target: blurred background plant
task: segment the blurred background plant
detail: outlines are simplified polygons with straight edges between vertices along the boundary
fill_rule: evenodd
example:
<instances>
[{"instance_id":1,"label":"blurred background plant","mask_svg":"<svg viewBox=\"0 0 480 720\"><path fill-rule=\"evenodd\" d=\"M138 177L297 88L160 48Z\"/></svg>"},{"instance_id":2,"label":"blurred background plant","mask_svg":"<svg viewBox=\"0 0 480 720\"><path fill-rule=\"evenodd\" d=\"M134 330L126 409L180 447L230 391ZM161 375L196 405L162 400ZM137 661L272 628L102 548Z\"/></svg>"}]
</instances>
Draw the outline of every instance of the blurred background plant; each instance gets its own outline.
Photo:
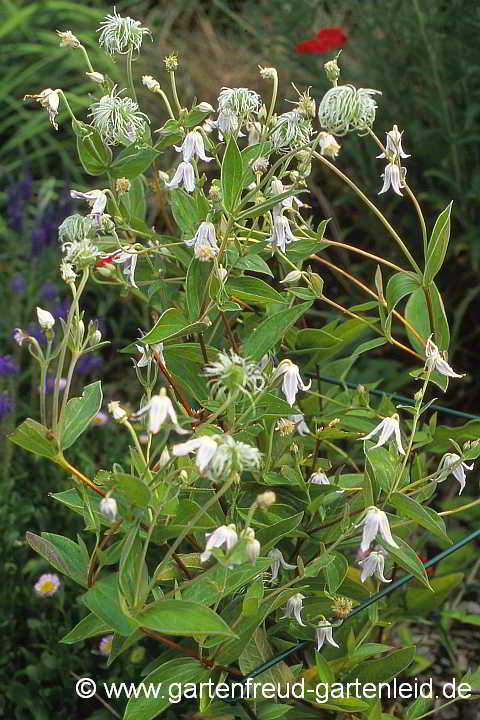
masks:
<instances>
[{"instance_id":1,"label":"blurred background plant","mask_svg":"<svg viewBox=\"0 0 480 720\"><path fill-rule=\"evenodd\" d=\"M322 65L339 50L302 52L295 49L325 27L341 28L346 36L341 55L344 76L355 85L383 90L375 128L379 138L396 123L404 131L403 146L410 155L408 180L420 197L429 223L454 198L452 240L441 284L452 329L451 364L475 377L479 328L475 318L479 287L480 245L476 224L479 213L480 60L477 51L480 26L480 9L476 0L414 0L339 2L312 0L194 0L129 2L117 2L117 11L133 16L151 29L155 42L146 42L135 74L153 74L166 85L163 57L174 50L179 56L178 86L183 100L215 103L220 86L262 88L255 65L277 65L284 111L295 96L291 81L301 90L308 86L317 102L328 88ZM84 118L92 86L87 77L78 84L83 68L81 55L60 47L55 30L71 30L84 42L94 68L117 80L118 68L98 47L93 30L113 6L100 0L82 4L60 0L0 0L3 71L0 116L0 204L1 336L0 365L1 487L0 534L4 538L0 603L4 639L0 656L0 710L15 708L15 717L41 719L58 715L59 706L66 717L112 717L108 710L91 715L98 703L78 703L71 691L70 671L97 678L105 664L96 641L87 641L73 654L56 640L84 614L66 585L55 598L37 598L33 590L35 579L48 568L23 543L24 531L61 530L70 536L82 527L82 519L61 518L43 489L53 483L63 490L65 474L16 451L5 440L5 433L38 406L38 377L32 375L33 364L21 359L11 333L16 325L38 333L33 323L36 304L49 310L58 318L66 312L67 291L56 281L58 260L57 227L72 210L67 188L86 185L86 178L71 151L73 139L70 123L59 122L58 134L48 127L43 113L21 101L24 95L49 87L65 89L74 110ZM107 401L125 390L124 365L118 365L113 351L125 345L148 320L132 295L119 298L99 287L87 295L88 314L98 316L104 337L114 344L90 359L83 372L101 375ZM309 178L310 200L316 220L331 216L329 231L336 238L382 255L391 244L376 219L359 211L354 197L333 179L319 173ZM381 381L382 390L410 392L408 369L393 353L380 350L365 361L360 358L348 379L360 382ZM376 148L350 135L339 156L349 175L373 197L382 186ZM100 468L108 455L118 454L107 427L97 426L75 448L87 470L89 462ZM422 246L413 212L404 212L406 201L391 195L377 201L412 245ZM470 412L478 412L479 389L472 382L459 383L442 403ZM339 274L325 275L329 294L345 305L365 301ZM140 106L151 116L153 129L166 120L164 109L144 88L138 87ZM370 285L374 285L365 265L342 255L342 265ZM469 570L476 558L474 547L455 557L455 569ZM127 680L133 666L113 665L114 676ZM459 534L477 526L479 514L473 510ZM442 509L452 508L456 501L444 497ZM169 168L168 154L158 167Z\"/></svg>"}]
</instances>

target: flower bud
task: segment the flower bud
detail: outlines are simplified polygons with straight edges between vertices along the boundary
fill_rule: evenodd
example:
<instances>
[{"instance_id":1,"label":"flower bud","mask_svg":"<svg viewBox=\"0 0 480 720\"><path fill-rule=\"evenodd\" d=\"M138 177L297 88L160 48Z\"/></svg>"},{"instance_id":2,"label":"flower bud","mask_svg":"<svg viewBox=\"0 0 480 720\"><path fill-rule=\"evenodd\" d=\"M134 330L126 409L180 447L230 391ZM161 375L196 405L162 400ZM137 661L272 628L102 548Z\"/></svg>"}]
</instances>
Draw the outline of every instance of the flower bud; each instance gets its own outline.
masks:
<instances>
[{"instance_id":1,"label":"flower bud","mask_svg":"<svg viewBox=\"0 0 480 720\"><path fill-rule=\"evenodd\" d=\"M107 496L102 499L100 503L100 510L104 516L108 519L113 522L116 520L117 514L117 504L114 498Z\"/></svg>"},{"instance_id":2,"label":"flower bud","mask_svg":"<svg viewBox=\"0 0 480 720\"><path fill-rule=\"evenodd\" d=\"M259 67L259 72L262 79L271 80L275 80L278 76L277 71L275 68L271 67L267 67L263 68L261 66L257 66Z\"/></svg>"},{"instance_id":3,"label":"flower bud","mask_svg":"<svg viewBox=\"0 0 480 720\"><path fill-rule=\"evenodd\" d=\"M36 310L38 319L40 326L43 330L51 330L55 324L55 320L51 313L45 310L44 310L37 306Z\"/></svg>"},{"instance_id":4,"label":"flower bud","mask_svg":"<svg viewBox=\"0 0 480 720\"><path fill-rule=\"evenodd\" d=\"M101 340L102 335L98 327L98 321L89 321L88 333L89 345L92 346L97 345Z\"/></svg>"},{"instance_id":5,"label":"flower bud","mask_svg":"<svg viewBox=\"0 0 480 720\"><path fill-rule=\"evenodd\" d=\"M73 269L72 263L62 262L60 266L60 269L62 280L68 284L75 281L76 275Z\"/></svg>"},{"instance_id":6,"label":"flower bud","mask_svg":"<svg viewBox=\"0 0 480 720\"><path fill-rule=\"evenodd\" d=\"M158 464L160 468L162 468L166 466L170 460L171 458L170 453L167 446L166 445L160 456Z\"/></svg>"},{"instance_id":7,"label":"flower bud","mask_svg":"<svg viewBox=\"0 0 480 720\"><path fill-rule=\"evenodd\" d=\"M265 509L269 507L274 504L275 504L276 500L276 494L272 491L267 491L258 495L256 500L256 504L259 509Z\"/></svg>"},{"instance_id":8,"label":"flower bud","mask_svg":"<svg viewBox=\"0 0 480 720\"><path fill-rule=\"evenodd\" d=\"M316 293L318 297L322 297L323 291L324 281L317 273L309 272L306 276L309 287Z\"/></svg>"},{"instance_id":9,"label":"flower bud","mask_svg":"<svg viewBox=\"0 0 480 720\"><path fill-rule=\"evenodd\" d=\"M86 72L87 77L94 82L98 84L102 84L106 81L104 75L98 72Z\"/></svg>"},{"instance_id":10,"label":"flower bud","mask_svg":"<svg viewBox=\"0 0 480 720\"><path fill-rule=\"evenodd\" d=\"M109 413L113 416L114 420L120 423L124 421L128 418L128 414L120 405L119 401L113 401L109 403L108 408Z\"/></svg>"},{"instance_id":11,"label":"flower bud","mask_svg":"<svg viewBox=\"0 0 480 720\"><path fill-rule=\"evenodd\" d=\"M142 75L142 81L143 85L150 91L155 93L160 90L160 83L155 78L150 75Z\"/></svg>"},{"instance_id":12,"label":"flower bud","mask_svg":"<svg viewBox=\"0 0 480 720\"><path fill-rule=\"evenodd\" d=\"M174 72L177 70L178 66L178 59L176 55L175 54L171 54L171 55L165 57L164 59L164 63L166 68L168 72Z\"/></svg>"},{"instance_id":13,"label":"flower bud","mask_svg":"<svg viewBox=\"0 0 480 720\"><path fill-rule=\"evenodd\" d=\"M279 282L282 284L288 284L297 282L302 276L302 272L299 270L292 270L292 271L288 273L284 279Z\"/></svg>"},{"instance_id":14,"label":"flower bud","mask_svg":"<svg viewBox=\"0 0 480 720\"><path fill-rule=\"evenodd\" d=\"M210 103L203 101L196 106L195 105L195 109L201 112L209 113L213 113L214 112L214 108L213 107Z\"/></svg>"},{"instance_id":15,"label":"flower bud","mask_svg":"<svg viewBox=\"0 0 480 720\"><path fill-rule=\"evenodd\" d=\"M123 195L129 192L131 185L130 181L125 177L121 177L116 180L116 184L115 187L116 191L119 195Z\"/></svg>"},{"instance_id":16,"label":"flower bud","mask_svg":"<svg viewBox=\"0 0 480 720\"><path fill-rule=\"evenodd\" d=\"M332 60L324 63L324 70L328 80L334 85L336 85L340 74L340 69L337 62L337 58Z\"/></svg>"},{"instance_id":17,"label":"flower bud","mask_svg":"<svg viewBox=\"0 0 480 720\"><path fill-rule=\"evenodd\" d=\"M60 39L60 47L64 47L76 49L81 46L80 40L69 30L65 31L60 31L56 31Z\"/></svg>"}]
</instances>

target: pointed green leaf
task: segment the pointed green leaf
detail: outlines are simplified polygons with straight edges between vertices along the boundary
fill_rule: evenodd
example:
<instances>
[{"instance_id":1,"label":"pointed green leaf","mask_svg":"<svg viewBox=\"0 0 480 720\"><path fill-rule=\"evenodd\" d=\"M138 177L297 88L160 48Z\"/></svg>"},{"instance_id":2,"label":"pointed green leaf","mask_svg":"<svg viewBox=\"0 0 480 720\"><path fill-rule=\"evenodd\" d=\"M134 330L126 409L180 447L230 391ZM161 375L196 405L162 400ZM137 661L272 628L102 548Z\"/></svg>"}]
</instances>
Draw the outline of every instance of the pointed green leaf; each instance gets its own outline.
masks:
<instances>
[{"instance_id":1,"label":"pointed green leaf","mask_svg":"<svg viewBox=\"0 0 480 720\"><path fill-rule=\"evenodd\" d=\"M398 272L391 277L387 283L386 294L385 298L387 303L387 309L389 314L403 298L417 290L421 285L421 279L414 272Z\"/></svg>"},{"instance_id":2,"label":"pointed green leaf","mask_svg":"<svg viewBox=\"0 0 480 720\"><path fill-rule=\"evenodd\" d=\"M423 506L415 500L402 493L395 492L390 496L389 501L399 512L401 515L413 520L448 544L452 542L447 534L445 523L442 517L431 508Z\"/></svg>"},{"instance_id":3,"label":"pointed green leaf","mask_svg":"<svg viewBox=\"0 0 480 720\"><path fill-rule=\"evenodd\" d=\"M62 573L73 579L77 583L85 587L87 586L88 561L81 548L73 541L68 538L59 535L48 533L44 533L40 536L30 532L26 532L26 540L31 547L54 567Z\"/></svg>"},{"instance_id":4,"label":"pointed green leaf","mask_svg":"<svg viewBox=\"0 0 480 720\"><path fill-rule=\"evenodd\" d=\"M225 289L230 296L251 302L267 304L272 303L283 304L287 303L288 299L287 295L282 295L265 282L257 278L248 276L241 276L243 277L231 278L225 284Z\"/></svg>"},{"instance_id":5,"label":"pointed green leaf","mask_svg":"<svg viewBox=\"0 0 480 720\"><path fill-rule=\"evenodd\" d=\"M429 285L442 267L447 251L450 235L452 201L442 213L438 217L433 230L432 235L428 244L426 265L424 275L425 284Z\"/></svg>"},{"instance_id":6,"label":"pointed green leaf","mask_svg":"<svg viewBox=\"0 0 480 720\"><path fill-rule=\"evenodd\" d=\"M245 355L258 360L281 340L288 329L301 317L302 317L313 303L309 301L279 312L267 318L262 322L258 326L247 338L244 344L244 351Z\"/></svg>"},{"instance_id":7,"label":"pointed green leaf","mask_svg":"<svg viewBox=\"0 0 480 720\"><path fill-rule=\"evenodd\" d=\"M242 157L234 137L231 137L229 141L223 158L221 172L221 184L225 209L230 212L234 211L241 193L242 188L243 166Z\"/></svg>"},{"instance_id":8,"label":"pointed green leaf","mask_svg":"<svg viewBox=\"0 0 480 720\"><path fill-rule=\"evenodd\" d=\"M151 331L141 338L141 342L148 345L158 343L164 340L180 337L204 330L208 325L202 322L190 323L184 316L181 311L174 308L170 308L161 314L161 316Z\"/></svg>"},{"instance_id":9,"label":"pointed green leaf","mask_svg":"<svg viewBox=\"0 0 480 720\"><path fill-rule=\"evenodd\" d=\"M104 622L91 612L84 618L70 631L60 640L61 643L68 644L73 644L92 637L111 631L111 627Z\"/></svg>"},{"instance_id":10,"label":"pointed green leaf","mask_svg":"<svg viewBox=\"0 0 480 720\"><path fill-rule=\"evenodd\" d=\"M208 607L198 603L182 600L161 600L155 605L137 614L135 619L138 625L169 635L193 636L198 634L213 635L219 635L225 637L235 637L235 634L220 616Z\"/></svg>"},{"instance_id":11,"label":"pointed green leaf","mask_svg":"<svg viewBox=\"0 0 480 720\"><path fill-rule=\"evenodd\" d=\"M54 437L48 429L33 419L28 418L11 433L8 436L11 441L28 451L38 455L52 459L59 455L60 449Z\"/></svg>"},{"instance_id":12,"label":"pointed green leaf","mask_svg":"<svg viewBox=\"0 0 480 720\"><path fill-rule=\"evenodd\" d=\"M137 627L136 623L123 612L118 589L118 574L107 574L96 581L95 585L86 592L81 598L82 601L90 611L103 621L117 633L123 636L129 636Z\"/></svg>"},{"instance_id":13,"label":"pointed green leaf","mask_svg":"<svg viewBox=\"0 0 480 720\"><path fill-rule=\"evenodd\" d=\"M81 398L73 398L68 401L65 412L65 419L63 435L61 440L62 450L69 448L76 440L88 427L99 411L103 400L103 395L100 380L89 385L85 386Z\"/></svg>"}]
</instances>

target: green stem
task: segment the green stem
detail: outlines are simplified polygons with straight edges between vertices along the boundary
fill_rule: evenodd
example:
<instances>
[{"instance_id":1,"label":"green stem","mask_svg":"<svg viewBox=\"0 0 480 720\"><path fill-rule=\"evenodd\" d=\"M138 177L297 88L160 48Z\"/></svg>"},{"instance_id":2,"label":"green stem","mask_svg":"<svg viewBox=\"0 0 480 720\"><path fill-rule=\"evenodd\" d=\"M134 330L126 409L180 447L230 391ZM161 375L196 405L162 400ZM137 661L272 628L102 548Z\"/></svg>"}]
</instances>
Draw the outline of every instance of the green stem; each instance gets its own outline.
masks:
<instances>
[{"instance_id":1,"label":"green stem","mask_svg":"<svg viewBox=\"0 0 480 720\"><path fill-rule=\"evenodd\" d=\"M164 102L167 109L169 115L171 119L175 120L176 119L171 107L170 103L166 94L161 88L156 88L155 93L160 95L162 98Z\"/></svg>"},{"instance_id":2,"label":"green stem","mask_svg":"<svg viewBox=\"0 0 480 720\"><path fill-rule=\"evenodd\" d=\"M157 519L158 515L155 514L149 526L143 547L138 568L134 598L134 607L138 607L139 601L141 581L142 580L143 570L146 561L146 557L151 538Z\"/></svg>"},{"instance_id":3,"label":"green stem","mask_svg":"<svg viewBox=\"0 0 480 720\"><path fill-rule=\"evenodd\" d=\"M64 337L62 341L62 346L58 363L57 368L52 406L52 429L55 434L59 420L58 414L60 385L60 381L64 367L65 359L69 341L72 324L75 313L78 308L78 301L85 287L89 274L89 268L84 268L82 276L77 289L72 284L73 298L72 303L70 307L64 332Z\"/></svg>"},{"instance_id":4,"label":"green stem","mask_svg":"<svg viewBox=\"0 0 480 720\"><path fill-rule=\"evenodd\" d=\"M409 196L411 200L414 205L416 211L421 225L422 235L423 240L424 256L425 262L427 261L428 245L428 238L426 224L421 208L413 192L406 182L404 188Z\"/></svg>"},{"instance_id":5,"label":"green stem","mask_svg":"<svg viewBox=\"0 0 480 720\"><path fill-rule=\"evenodd\" d=\"M400 248L416 272L420 275L422 275L420 268L401 238L381 212L357 186L354 182L349 179L342 171L320 154L315 151L314 156L319 160L347 184L358 196L365 204L379 219Z\"/></svg>"},{"instance_id":6,"label":"green stem","mask_svg":"<svg viewBox=\"0 0 480 720\"><path fill-rule=\"evenodd\" d=\"M177 91L175 77L175 73L172 71L169 72L173 97L177 108L179 113L181 112L182 108L182 107L179 100Z\"/></svg>"},{"instance_id":7,"label":"green stem","mask_svg":"<svg viewBox=\"0 0 480 720\"><path fill-rule=\"evenodd\" d=\"M60 438L63 432L65 413L67 403L74 371L77 362L80 356L79 352L73 352L72 355L68 372L66 383L63 394L62 402L58 424L58 434Z\"/></svg>"},{"instance_id":8,"label":"green stem","mask_svg":"<svg viewBox=\"0 0 480 720\"><path fill-rule=\"evenodd\" d=\"M80 44L80 48L85 58L89 72L93 74L94 70L89 58L88 54L84 46Z\"/></svg>"},{"instance_id":9,"label":"green stem","mask_svg":"<svg viewBox=\"0 0 480 720\"><path fill-rule=\"evenodd\" d=\"M127 83L131 97L137 103L137 99L133 79L132 68L133 46L131 45L128 50L127 55Z\"/></svg>"}]
</instances>

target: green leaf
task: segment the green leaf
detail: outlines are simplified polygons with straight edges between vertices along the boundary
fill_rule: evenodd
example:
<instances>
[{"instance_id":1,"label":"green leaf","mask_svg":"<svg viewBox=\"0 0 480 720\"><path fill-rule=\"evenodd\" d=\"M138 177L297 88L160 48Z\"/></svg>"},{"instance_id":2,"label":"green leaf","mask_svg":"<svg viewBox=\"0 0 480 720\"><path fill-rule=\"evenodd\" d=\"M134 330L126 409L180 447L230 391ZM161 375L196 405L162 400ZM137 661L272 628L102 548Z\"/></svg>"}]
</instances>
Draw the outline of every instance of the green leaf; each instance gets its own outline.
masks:
<instances>
[{"instance_id":1,"label":"green leaf","mask_svg":"<svg viewBox=\"0 0 480 720\"><path fill-rule=\"evenodd\" d=\"M262 554L265 554L283 537L294 531L300 523L303 517L303 511L286 519L260 529L257 531L256 536L262 547Z\"/></svg>"},{"instance_id":2,"label":"green leaf","mask_svg":"<svg viewBox=\"0 0 480 720\"><path fill-rule=\"evenodd\" d=\"M158 693L139 693L138 697L131 696L127 704L123 720L151 720L159 715L173 702L178 703L181 698L181 689L184 684L206 682L211 672L194 659L186 658L176 658L159 666L144 678L145 687L158 688ZM178 697L175 693L178 688L180 692ZM173 694L170 689L173 688Z\"/></svg>"},{"instance_id":3,"label":"green leaf","mask_svg":"<svg viewBox=\"0 0 480 720\"><path fill-rule=\"evenodd\" d=\"M92 126L76 120L72 122L72 126L77 138L77 151L82 165L88 174L95 176L104 174L108 169L112 159L112 155L110 149L104 144L98 131Z\"/></svg>"},{"instance_id":4,"label":"green leaf","mask_svg":"<svg viewBox=\"0 0 480 720\"><path fill-rule=\"evenodd\" d=\"M40 536L30 532L26 532L26 540L31 547L54 567L62 573L73 579L77 583L85 587L87 586L88 560L81 548L73 541L68 538L59 535L48 533L44 533Z\"/></svg>"},{"instance_id":5,"label":"green leaf","mask_svg":"<svg viewBox=\"0 0 480 720\"><path fill-rule=\"evenodd\" d=\"M448 324L442 299L434 283L432 283L429 288L431 298L433 319L433 330L431 327L429 317L428 303L425 295L427 291L423 288L419 288L412 293L407 303L405 311L405 317L409 322L416 329L420 336L426 340L434 332L434 341L441 351L448 350L450 334ZM410 343L414 349L422 355L424 354L424 346L412 332L407 328L407 333Z\"/></svg>"},{"instance_id":6,"label":"green leaf","mask_svg":"<svg viewBox=\"0 0 480 720\"><path fill-rule=\"evenodd\" d=\"M211 270L210 264L193 258L190 263L187 273L186 284L186 294L185 294L188 317L189 321L194 321L199 317L202 303L204 298Z\"/></svg>"},{"instance_id":7,"label":"green leaf","mask_svg":"<svg viewBox=\"0 0 480 720\"><path fill-rule=\"evenodd\" d=\"M147 345L155 344L167 339L171 339L185 336L205 329L208 324L201 322L189 323L182 313L178 310L174 308L170 308L162 314L152 330L142 337L140 342Z\"/></svg>"},{"instance_id":8,"label":"green leaf","mask_svg":"<svg viewBox=\"0 0 480 720\"><path fill-rule=\"evenodd\" d=\"M383 656L377 659L364 661L350 671L345 679L345 682L355 682L356 678L362 684L369 682L375 683L388 682L393 678L397 676L411 664L415 657L416 650L415 646L408 646L408 647L397 650L387 656Z\"/></svg>"},{"instance_id":9,"label":"green leaf","mask_svg":"<svg viewBox=\"0 0 480 720\"><path fill-rule=\"evenodd\" d=\"M413 587L408 588L406 594L406 605L409 612L417 617L425 617L429 612L442 608L449 594L464 581L464 573L454 573L436 578L432 578L430 582L433 593L423 588Z\"/></svg>"},{"instance_id":10,"label":"green leaf","mask_svg":"<svg viewBox=\"0 0 480 720\"><path fill-rule=\"evenodd\" d=\"M151 492L149 487L140 479L130 474L122 473L113 473L111 475L115 489L124 494L129 502L139 507L147 507L151 498Z\"/></svg>"},{"instance_id":11,"label":"green leaf","mask_svg":"<svg viewBox=\"0 0 480 720\"><path fill-rule=\"evenodd\" d=\"M134 621L125 614L122 609L118 588L118 574L107 574L96 581L95 585L86 592L81 598L82 601L90 611L112 628L115 633L124 636L129 636L137 627Z\"/></svg>"},{"instance_id":12,"label":"green leaf","mask_svg":"<svg viewBox=\"0 0 480 720\"><path fill-rule=\"evenodd\" d=\"M348 562L344 556L338 553L329 553L332 558L332 562L325 567L325 573L330 593L335 593L343 582L348 570Z\"/></svg>"},{"instance_id":13,"label":"green leaf","mask_svg":"<svg viewBox=\"0 0 480 720\"><path fill-rule=\"evenodd\" d=\"M47 428L31 418L28 418L11 433L8 436L12 442L28 451L38 455L52 459L56 458L60 454L60 449L53 435Z\"/></svg>"},{"instance_id":14,"label":"green leaf","mask_svg":"<svg viewBox=\"0 0 480 720\"><path fill-rule=\"evenodd\" d=\"M79 642L88 638L103 634L112 630L112 628L95 615L91 613L84 618L70 631L60 640L61 643L68 644L73 644Z\"/></svg>"},{"instance_id":15,"label":"green leaf","mask_svg":"<svg viewBox=\"0 0 480 720\"><path fill-rule=\"evenodd\" d=\"M430 240L428 244L427 255L424 277L425 284L429 285L433 280L441 268L445 258L448 246L450 235L452 201L442 213L438 217L432 232Z\"/></svg>"},{"instance_id":16,"label":"green leaf","mask_svg":"<svg viewBox=\"0 0 480 720\"><path fill-rule=\"evenodd\" d=\"M424 715L431 707L433 703L433 699L421 696L419 696L413 703L408 706L406 714L406 720L414 720L419 717Z\"/></svg>"},{"instance_id":17,"label":"green leaf","mask_svg":"<svg viewBox=\"0 0 480 720\"><path fill-rule=\"evenodd\" d=\"M223 158L221 172L221 184L225 209L230 212L234 211L241 193L242 189L243 166L242 157L234 137L231 137L229 141Z\"/></svg>"},{"instance_id":18,"label":"green leaf","mask_svg":"<svg viewBox=\"0 0 480 720\"><path fill-rule=\"evenodd\" d=\"M257 360L260 360L262 356L274 347L283 337L286 331L301 317L302 317L313 303L309 301L279 312L267 318L257 326L257 327L247 338L244 343L244 351L245 355Z\"/></svg>"},{"instance_id":19,"label":"green leaf","mask_svg":"<svg viewBox=\"0 0 480 720\"><path fill-rule=\"evenodd\" d=\"M414 272L398 272L389 279L386 290L387 311L390 313L403 298L411 294L421 286L421 280Z\"/></svg>"},{"instance_id":20,"label":"green leaf","mask_svg":"<svg viewBox=\"0 0 480 720\"><path fill-rule=\"evenodd\" d=\"M283 201L283 200L293 196L296 196L303 192L309 192L306 190L300 190L297 188L293 188L268 199L261 203L252 205L253 206L238 214L237 219L238 221L242 221L248 218L258 217L259 215L263 215L269 210ZM318 244L314 246L318 248Z\"/></svg>"},{"instance_id":21,"label":"green leaf","mask_svg":"<svg viewBox=\"0 0 480 720\"><path fill-rule=\"evenodd\" d=\"M205 220L205 216L200 205L196 200L195 197L190 195L180 188L177 188L170 191L170 201L172 213L176 223L182 232L187 234L193 237L200 223Z\"/></svg>"},{"instance_id":22,"label":"green leaf","mask_svg":"<svg viewBox=\"0 0 480 720\"><path fill-rule=\"evenodd\" d=\"M413 520L448 544L452 543L446 531L446 527L442 517L431 508L423 506L415 500L402 493L395 492L390 496L389 501L399 512L402 515Z\"/></svg>"},{"instance_id":23,"label":"green leaf","mask_svg":"<svg viewBox=\"0 0 480 720\"><path fill-rule=\"evenodd\" d=\"M76 440L88 427L99 411L101 407L103 396L101 385L101 381L97 381L89 385L85 386L81 398L73 398L68 401L65 412L65 421L63 434L61 440L62 450L69 448Z\"/></svg>"},{"instance_id":24,"label":"green leaf","mask_svg":"<svg viewBox=\"0 0 480 720\"><path fill-rule=\"evenodd\" d=\"M380 488L387 493L389 492L396 478L397 474L396 467L389 452L383 447L371 448L367 454L367 463L371 465L373 471L373 475Z\"/></svg>"},{"instance_id":25,"label":"green leaf","mask_svg":"<svg viewBox=\"0 0 480 720\"><path fill-rule=\"evenodd\" d=\"M110 171L113 177L117 178L121 177L125 177L130 180L146 171L151 164L160 153L156 149L149 146L138 147L130 146L121 151L110 167Z\"/></svg>"},{"instance_id":26,"label":"green leaf","mask_svg":"<svg viewBox=\"0 0 480 720\"><path fill-rule=\"evenodd\" d=\"M137 614L135 619L138 625L169 635L193 636L198 634L213 635L225 637L237 637L234 633L220 616L208 607L198 603L182 600L160 600L158 603L148 609Z\"/></svg>"},{"instance_id":27,"label":"green leaf","mask_svg":"<svg viewBox=\"0 0 480 720\"><path fill-rule=\"evenodd\" d=\"M388 545L388 551L394 560L404 569L409 573L411 573L423 584L431 591L432 589L429 583L425 569L422 563L413 549L398 536L393 536L400 548L394 548L392 545Z\"/></svg>"},{"instance_id":28,"label":"green leaf","mask_svg":"<svg viewBox=\"0 0 480 720\"><path fill-rule=\"evenodd\" d=\"M235 262L234 267L237 268L255 272L265 274L273 278L273 274L266 262L260 256L256 255L247 255L240 258Z\"/></svg>"},{"instance_id":29,"label":"green leaf","mask_svg":"<svg viewBox=\"0 0 480 720\"><path fill-rule=\"evenodd\" d=\"M231 278L225 284L225 288L229 295L244 300L256 303L257 302L265 304L273 303L282 304L287 303L288 299L286 295L281 295L269 285L262 280L254 277L246 276Z\"/></svg>"}]
</instances>

